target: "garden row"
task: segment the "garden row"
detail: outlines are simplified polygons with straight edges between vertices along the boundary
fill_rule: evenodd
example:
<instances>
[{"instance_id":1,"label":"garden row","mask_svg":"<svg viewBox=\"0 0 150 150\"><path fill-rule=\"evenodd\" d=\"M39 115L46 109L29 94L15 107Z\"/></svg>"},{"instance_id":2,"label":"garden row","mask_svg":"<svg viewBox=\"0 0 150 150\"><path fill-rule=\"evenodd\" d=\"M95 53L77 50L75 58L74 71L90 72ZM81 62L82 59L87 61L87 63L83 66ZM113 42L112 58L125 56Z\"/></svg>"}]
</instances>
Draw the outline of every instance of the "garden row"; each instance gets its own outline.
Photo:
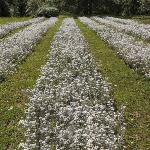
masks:
<instances>
[{"instance_id":1,"label":"garden row","mask_svg":"<svg viewBox=\"0 0 150 150\"><path fill-rule=\"evenodd\" d=\"M33 46L37 43L39 39L41 39L43 34L46 33L49 28L54 25L57 20L57 18L51 18L47 20L46 21L37 23L32 25L17 33L5 39L0 42L0 81L4 80L6 75L11 73L15 69L16 65L24 59L32 50Z\"/></svg>"},{"instance_id":2,"label":"garden row","mask_svg":"<svg viewBox=\"0 0 150 150\"><path fill-rule=\"evenodd\" d=\"M10 32L16 29L27 26L33 24L38 23L44 21L44 17L38 17L40 18L35 18L28 21L19 22L11 23L4 25L0 26L0 38L4 37L6 35Z\"/></svg>"},{"instance_id":3,"label":"garden row","mask_svg":"<svg viewBox=\"0 0 150 150\"><path fill-rule=\"evenodd\" d=\"M70 150L84 149L88 150L109 149L117 149L120 145L122 138L115 133L118 121L117 118L119 118L121 114L115 111L113 104L113 100L110 95L110 87L109 85L102 76L100 72L97 71L94 60L89 53L87 45L84 38L79 29L76 25L73 19L69 18L64 20L59 32L57 32L51 47L51 53L46 64L41 71L41 75L37 81L35 88L32 91L32 96L30 96L27 110L25 120L20 121L24 126L26 130L25 135L26 138L25 143L19 145L24 149L38 149L45 150L54 148L63 150L72 149Z\"/></svg>"},{"instance_id":4,"label":"garden row","mask_svg":"<svg viewBox=\"0 0 150 150\"><path fill-rule=\"evenodd\" d=\"M52 149L70 149L74 150L79 149L95 150L100 149L118 149L122 144L122 135L116 134L116 129L122 120L120 113L115 111L113 99L111 95L111 89L109 85L96 67L95 62L88 51L88 46L85 39L76 25L73 19L65 19L60 29L56 34L53 41L47 63L45 65L41 70L41 74L29 98L29 102L27 108L25 120L19 121L25 126L25 141L19 145L24 149L39 149L43 150ZM80 21L94 31L105 41L109 43L125 61L128 64L133 68L145 74L146 77L150 77L150 66L149 62L150 58L149 45L144 44L144 42L135 40L137 39L120 31L122 30L117 31L109 25L103 22L102 25L86 17L79 17ZM56 18L50 18L50 19L30 26L12 36L5 39L0 42L0 80L3 80L7 74L11 73L15 69L17 64L23 60L33 49L33 46L42 38L43 34L47 32L50 27L53 26L58 19ZM119 129L124 130L122 125ZM131 24L128 20L126 24Z\"/></svg>"},{"instance_id":5,"label":"garden row","mask_svg":"<svg viewBox=\"0 0 150 150\"><path fill-rule=\"evenodd\" d=\"M129 25L136 25L140 27L141 26L145 28L146 30L146 28L149 29L150 29L150 25L148 24L142 24L135 20L131 19L124 19L120 18L110 17L107 16L103 18L105 18L105 19L113 21L119 23ZM145 17L145 19L146 19L146 18Z\"/></svg>"},{"instance_id":6,"label":"garden row","mask_svg":"<svg viewBox=\"0 0 150 150\"><path fill-rule=\"evenodd\" d=\"M142 40L146 40L150 41L150 25L140 24L132 20L128 20L115 18L111 17L102 18L98 17L91 17L100 23L108 25L108 26L116 28L117 30L122 31L126 33L130 33L138 37L140 37L144 39Z\"/></svg>"},{"instance_id":7,"label":"garden row","mask_svg":"<svg viewBox=\"0 0 150 150\"><path fill-rule=\"evenodd\" d=\"M86 17L81 17L79 18L82 23L88 26L88 28L89 28L95 31L104 41L108 42L111 47L113 47L115 52L122 58L123 58L126 63L132 68L143 74L148 78L150 77L150 46L149 44L145 44L143 41L139 41L134 37L129 35L122 32L120 32L107 25L104 24L102 25ZM99 19L102 20L104 19Z\"/></svg>"}]
</instances>

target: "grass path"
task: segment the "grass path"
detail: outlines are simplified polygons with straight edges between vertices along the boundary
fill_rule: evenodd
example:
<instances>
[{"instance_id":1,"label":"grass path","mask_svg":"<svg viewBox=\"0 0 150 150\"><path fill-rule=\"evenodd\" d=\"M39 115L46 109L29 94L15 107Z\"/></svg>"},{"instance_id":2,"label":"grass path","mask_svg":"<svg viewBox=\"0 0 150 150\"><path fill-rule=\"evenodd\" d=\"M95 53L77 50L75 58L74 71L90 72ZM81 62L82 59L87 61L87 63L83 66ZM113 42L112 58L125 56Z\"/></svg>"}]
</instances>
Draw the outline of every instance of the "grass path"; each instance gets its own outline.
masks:
<instances>
[{"instance_id":1,"label":"grass path","mask_svg":"<svg viewBox=\"0 0 150 150\"><path fill-rule=\"evenodd\" d=\"M150 16L136 16L131 18L134 19L140 22L140 23L149 24L150 24Z\"/></svg>"},{"instance_id":2,"label":"grass path","mask_svg":"<svg viewBox=\"0 0 150 150\"><path fill-rule=\"evenodd\" d=\"M0 25L6 24L14 22L19 22L26 21L32 18L30 17L0 17Z\"/></svg>"},{"instance_id":3,"label":"grass path","mask_svg":"<svg viewBox=\"0 0 150 150\"><path fill-rule=\"evenodd\" d=\"M127 149L141 149L145 150L149 148L150 147L149 138L150 132L148 129L148 125L150 122L149 110L150 106L150 81L146 80L131 69L120 59L113 52L110 47L107 46L93 31L89 30L86 26L79 22L79 20L76 20L77 23L79 27L83 33L89 45L90 50L97 63L98 68L99 68L106 78L107 76L110 83L112 83L113 93L115 100L116 104L118 107L122 104L126 106L125 114L125 118L127 123L127 128L125 138Z\"/></svg>"},{"instance_id":4,"label":"grass path","mask_svg":"<svg viewBox=\"0 0 150 150\"><path fill-rule=\"evenodd\" d=\"M33 88L38 77L40 73L40 69L42 65L44 65L47 59L47 54L49 53L50 45L55 34L58 30L60 26L63 19L63 17L60 17L59 20L54 27L50 28L43 38L37 45L34 49L33 53L29 56L27 58L18 68L16 73L9 77L7 81L2 83L0 86L0 135L0 149L4 150L7 149L12 149L10 150L16 149L16 147L20 141L23 137L23 135L22 131L18 126L18 122L21 118L23 116L24 112L25 103L27 102L27 98L23 92L23 90Z\"/></svg>"}]
</instances>

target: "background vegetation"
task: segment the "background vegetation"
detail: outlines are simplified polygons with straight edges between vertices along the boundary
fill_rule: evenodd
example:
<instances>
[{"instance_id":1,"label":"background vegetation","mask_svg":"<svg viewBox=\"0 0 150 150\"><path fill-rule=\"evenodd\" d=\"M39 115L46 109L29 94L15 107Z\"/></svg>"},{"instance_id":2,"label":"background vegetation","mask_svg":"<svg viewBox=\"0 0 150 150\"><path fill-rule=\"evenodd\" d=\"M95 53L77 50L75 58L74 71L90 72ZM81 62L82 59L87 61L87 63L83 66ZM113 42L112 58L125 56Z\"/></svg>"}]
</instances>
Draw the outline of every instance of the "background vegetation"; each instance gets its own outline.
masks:
<instances>
[{"instance_id":1,"label":"background vegetation","mask_svg":"<svg viewBox=\"0 0 150 150\"><path fill-rule=\"evenodd\" d=\"M48 7L52 7L52 9L49 8L51 13L51 11L55 10L54 7L62 14L65 14L84 15L100 14L105 15L103 14L110 15L115 15L119 16L119 15L123 16L142 15L146 15L150 14L150 1L148 0L0 0L0 16L26 16L30 15L32 16L36 15L39 10L47 8L46 9L47 11Z\"/></svg>"}]
</instances>

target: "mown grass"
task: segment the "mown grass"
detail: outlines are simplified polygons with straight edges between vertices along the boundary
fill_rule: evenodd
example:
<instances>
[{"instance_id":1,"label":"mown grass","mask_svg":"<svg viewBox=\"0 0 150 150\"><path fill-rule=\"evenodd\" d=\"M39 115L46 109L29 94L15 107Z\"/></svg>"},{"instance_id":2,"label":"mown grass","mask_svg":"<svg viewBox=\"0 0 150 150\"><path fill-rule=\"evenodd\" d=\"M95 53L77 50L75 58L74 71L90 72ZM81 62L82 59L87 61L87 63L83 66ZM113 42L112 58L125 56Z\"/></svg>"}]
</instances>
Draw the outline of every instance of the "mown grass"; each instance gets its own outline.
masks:
<instances>
[{"instance_id":1,"label":"mown grass","mask_svg":"<svg viewBox=\"0 0 150 150\"><path fill-rule=\"evenodd\" d=\"M76 20L77 25L78 25L86 39L89 44L90 51L95 59L98 67L104 76L107 77L109 82L112 83L112 93L114 97L116 105L119 108L122 104L126 106L125 113L125 117L127 125L125 136L125 141L126 149L133 150L133 149L138 150L145 150L150 148L150 143L149 139L150 133L149 127L150 129L150 114L149 116L150 108L150 80L146 80L131 69L120 59L118 58L111 48L92 31L90 30L78 20Z\"/></svg>"},{"instance_id":2,"label":"mown grass","mask_svg":"<svg viewBox=\"0 0 150 150\"><path fill-rule=\"evenodd\" d=\"M31 19L31 17L0 17L0 25L7 24L13 22L18 22L25 21Z\"/></svg>"},{"instance_id":3,"label":"mown grass","mask_svg":"<svg viewBox=\"0 0 150 150\"><path fill-rule=\"evenodd\" d=\"M146 24L150 24L150 18L148 19L136 19L140 22Z\"/></svg>"},{"instance_id":4,"label":"mown grass","mask_svg":"<svg viewBox=\"0 0 150 150\"><path fill-rule=\"evenodd\" d=\"M60 26L63 19L63 17L60 17L59 20L54 27L50 28L41 41L34 47L33 52L30 56L29 56L18 66L17 71L12 75L8 77L7 81L3 82L0 86L0 150L10 149L11 150L17 149L17 146L23 138L23 132L21 128L19 128L18 123L20 119L24 116L24 110L26 101L27 103L27 98L25 92L24 94L24 90L33 88L36 82L36 81L40 74L40 70L41 66L45 64L47 59L47 53L48 55L50 49L50 45L55 34L58 30Z\"/></svg>"},{"instance_id":5,"label":"mown grass","mask_svg":"<svg viewBox=\"0 0 150 150\"><path fill-rule=\"evenodd\" d=\"M149 24L150 24L150 16L135 16L131 18L134 19L140 22L140 23Z\"/></svg>"}]
</instances>

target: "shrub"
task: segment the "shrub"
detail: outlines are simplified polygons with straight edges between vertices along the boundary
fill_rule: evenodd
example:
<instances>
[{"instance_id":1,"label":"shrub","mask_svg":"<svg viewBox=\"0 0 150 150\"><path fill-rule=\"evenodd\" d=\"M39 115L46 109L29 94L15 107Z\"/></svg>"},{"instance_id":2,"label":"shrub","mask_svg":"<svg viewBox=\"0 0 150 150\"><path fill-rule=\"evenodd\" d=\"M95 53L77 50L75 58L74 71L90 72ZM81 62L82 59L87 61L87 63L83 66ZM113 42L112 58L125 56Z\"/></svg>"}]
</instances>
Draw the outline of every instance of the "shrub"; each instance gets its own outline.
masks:
<instances>
[{"instance_id":1,"label":"shrub","mask_svg":"<svg viewBox=\"0 0 150 150\"><path fill-rule=\"evenodd\" d=\"M48 17L55 17L59 15L59 10L57 8L53 7L42 7L38 9L36 13L36 16L39 17L43 16Z\"/></svg>"}]
</instances>

